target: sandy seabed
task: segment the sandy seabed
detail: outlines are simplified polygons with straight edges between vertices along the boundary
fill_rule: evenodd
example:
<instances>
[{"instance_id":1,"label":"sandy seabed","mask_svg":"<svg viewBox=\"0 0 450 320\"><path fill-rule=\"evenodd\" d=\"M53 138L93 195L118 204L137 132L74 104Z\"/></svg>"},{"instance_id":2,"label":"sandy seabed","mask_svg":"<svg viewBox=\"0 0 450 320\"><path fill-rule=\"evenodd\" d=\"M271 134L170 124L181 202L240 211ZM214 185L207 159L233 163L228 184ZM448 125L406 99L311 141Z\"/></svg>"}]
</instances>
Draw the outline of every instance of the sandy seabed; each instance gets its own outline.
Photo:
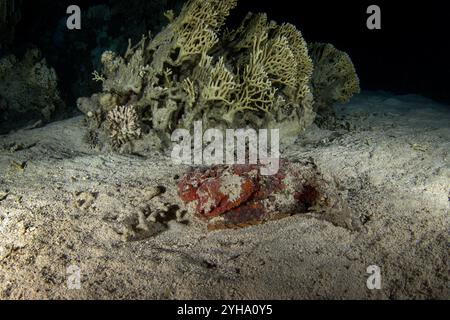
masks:
<instances>
[{"instance_id":1,"label":"sandy seabed","mask_svg":"<svg viewBox=\"0 0 450 320\"><path fill-rule=\"evenodd\" d=\"M81 117L54 123L42 128L19 131L0 137L0 299L431 299L448 299L450 295L450 213L449 200L450 178L450 108L419 96L395 96L383 93L363 93L337 112L350 125L350 130L323 130L313 126L282 152L282 156L293 161L312 160L324 178L338 189L352 213L351 218L359 223L359 228L347 228L312 212L244 229L208 232L204 223L189 214L183 224L174 220L141 229L140 209L144 206L156 209L183 206L177 195L177 181L184 173L187 167L173 165L169 157L150 148L139 155L106 154L90 149L83 139L85 131ZM369 290L367 267L377 265L381 270L381 290ZM72 273L75 265L81 273L81 289L69 289ZM159 185L166 192L156 197L148 195Z\"/></svg>"}]
</instances>

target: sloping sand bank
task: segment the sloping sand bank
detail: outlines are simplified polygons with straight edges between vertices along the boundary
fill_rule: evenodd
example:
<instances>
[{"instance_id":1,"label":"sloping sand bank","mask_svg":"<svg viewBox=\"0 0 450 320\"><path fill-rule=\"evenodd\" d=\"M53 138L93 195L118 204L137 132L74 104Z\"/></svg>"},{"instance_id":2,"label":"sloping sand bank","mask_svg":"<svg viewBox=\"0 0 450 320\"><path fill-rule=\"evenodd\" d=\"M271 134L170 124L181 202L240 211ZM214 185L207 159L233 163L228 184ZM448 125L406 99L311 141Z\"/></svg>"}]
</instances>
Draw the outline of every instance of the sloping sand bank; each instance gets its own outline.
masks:
<instances>
[{"instance_id":1,"label":"sloping sand bank","mask_svg":"<svg viewBox=\"0 0 450 320\"><path fill-rule=\"evenodd\" d=\"M357 222L358 228L351 228L317 213L302 214L246 229L208 232L204 223L191 216L186 216L183 223L172 220L142 228L140 210L146 207L157 210L183 206L177 196L176 182L187 168L173 165L170 158L153 150L137 155L102 154L89 148L83 141L83 118L74 118L37 129L17 132L0 138L0 299L102 298L213 299L307 298L359 299L450 298L449 273L450 250L449 243L450 221L449 199L450 177L450 108L417 96L393 96L381 93L369 93L355 98L351 104L339 110L339 114L351 124L350 129L333 131L311 128L282 154L288 159L313 161L325 179L337 187L352 213L349 217ZM381 290L368 290L366 283L369 275L366 271L372 264L381 268ZM73 284L73 269L80 268L81 289L68 289L68 281ZM165 193L155 197L151 194L156 186L164 187Z\"/></svg>"}]
</instances>

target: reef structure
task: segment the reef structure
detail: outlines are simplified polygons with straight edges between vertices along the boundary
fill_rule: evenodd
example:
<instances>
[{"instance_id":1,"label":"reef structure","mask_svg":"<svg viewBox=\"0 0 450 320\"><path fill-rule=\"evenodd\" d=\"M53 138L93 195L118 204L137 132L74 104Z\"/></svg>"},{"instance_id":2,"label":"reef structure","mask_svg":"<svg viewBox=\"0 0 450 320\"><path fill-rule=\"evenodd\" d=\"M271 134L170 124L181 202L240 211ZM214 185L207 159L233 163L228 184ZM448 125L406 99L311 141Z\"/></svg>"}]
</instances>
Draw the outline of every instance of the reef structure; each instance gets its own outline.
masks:
<instances>
[{"instance_id":1,"label":"reef structure","mask_svg":"<svg viewBox=\"0 0 450 320\"><path fill-rule=\"evenodd\" d=\"M0 59L0 120L1 128L0 133L6 133L21 126L25 126L37 122L46 123L50 121L58 111L65 111L65 104L61 98L58 88L58 79L55 70L47 64L46 59L42 57L40 51L36 49L29 49L21 59L13 55L9 55Z\"/></svg>"},{"instance_id":2,"label":"reef structure","mask_svg":"<svg viewBox=\"0 0 450 320\"><path fill-rule=\"evenodd\" d=\"M345 103L349 102L352 96L360 92L360 83L354 66L351 59L348 54L337 49L332 44L318 43L313 43L309 45L309 52L314 64L314 69L311 82L315 97L314 110L317 115L316 122L321 123L332 121L335 117L335 111L333 106L338 103Z\"/></svg>"},{"instance_id":3,"label":"reef structure","mask_svg":"<svg viewBox=\"0 0 450 320\"><path fill-rule=\"evenodd\" d=\"M125 146L153 131L164 141L168 141L171 133L178 128L191 128L194 121L202 121L206 128L279 128L282 140L297 135L313 123L316 115L314 103L323 99L314 99L312 80L314 72L314 65L308 51L308 46L301 33L294 25L288 23L280 24L269 20L265 13L249 13L238 28L230 31L223 27L230 12L237 4L237 0L189 0L177 16L172 10L166 13L169 23L156 37L145 36L135 47L130 44L124 56L108 51L102 54L103 70L94 73L94 79L102 83L102 92L78 100L78 107L86 115L91 141L103 141L102 146L108 146L115 150L123 151ZM320 95L325 90L317 90ZM125 137L117 132L125 132Z\"/></svg>"}]
</instances>

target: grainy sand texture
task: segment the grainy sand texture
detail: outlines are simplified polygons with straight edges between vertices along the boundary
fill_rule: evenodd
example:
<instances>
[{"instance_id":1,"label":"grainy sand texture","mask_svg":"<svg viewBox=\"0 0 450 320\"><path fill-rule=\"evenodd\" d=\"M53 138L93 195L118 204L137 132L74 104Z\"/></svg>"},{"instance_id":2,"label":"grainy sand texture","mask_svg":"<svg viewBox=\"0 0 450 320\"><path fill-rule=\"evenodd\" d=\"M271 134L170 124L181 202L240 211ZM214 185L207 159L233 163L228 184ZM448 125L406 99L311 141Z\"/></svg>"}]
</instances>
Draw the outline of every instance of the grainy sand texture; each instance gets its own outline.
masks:
<instances>
[{"instance_id":1,"label":"grainy sand texture","mask_svg":"<svg viewBox=\"0 0 450 320\"><path fill-rule=\"evenodd\" d=\"M19 131L0 137L0 299L312 299L446 299L450 298L449 273L450 249L449 244L450 221L449 202L450 174L450 108L419 96L397 96L381 93L362 93L348 105L338 109L339 116L349 129L326 130L313 126L281 153L288 160L313 162L325 181L335 189L348 208L348 212L309 212L243 229L208 232L205 223L192 215L178 213L184 206L178 196L177 182L188 168L172 164L169 156L155 148L133 155L106 153L90 149L83 139L85 132L82 116L34 129ZM381 271L381 290L369 290L367 267L377 265ZM80 272L80 289L69 288L75 271ZM156 222L143 212L164 212L164 220Z\"/></svg>"}]
</instances>

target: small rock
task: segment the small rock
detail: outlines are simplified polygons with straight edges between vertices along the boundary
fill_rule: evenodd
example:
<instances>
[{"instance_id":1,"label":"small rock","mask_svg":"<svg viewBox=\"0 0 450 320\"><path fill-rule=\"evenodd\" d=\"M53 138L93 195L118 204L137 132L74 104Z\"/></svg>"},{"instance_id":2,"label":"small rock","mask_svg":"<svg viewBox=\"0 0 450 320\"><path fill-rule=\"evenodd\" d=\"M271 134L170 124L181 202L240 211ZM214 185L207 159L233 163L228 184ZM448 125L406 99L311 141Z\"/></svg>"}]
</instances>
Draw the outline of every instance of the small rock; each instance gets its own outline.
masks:
<instances>
[{"instance_id":1,"label":"small rock","mask_svg":"<svg viewBox=\"0 0 450 320\"><path fill-rule=\"evenodd\" d=\"M93 204L97 197L97 194L92 192L76 192L75 195L76 198L74 202L75 207L80 209L85 210L89 209Z\"/></svg>"},{"instance_id":2,"label":"small rock","mask_svg":"<svg viewBox=\"0 0 450 320\"><path fill-rule=\"evenodd\" d=\"M207 221L209 230L240 228L283 218L296 213L305 213L310 208L319 203L320 198L325 196L321 188L322 182L313 164L309 163L305 165L291 163L286 160L280 160L280 171L276 175L266 176L261 175L259 165L247 165L217 166L209 168L196 168L187 173L178 184L180 198L190 207L194 208L194 213L200 218Z\"/></svg>"},{"instance_id":3,"label":"small rock","mask_svg":"<svg viewBox=\"0 0 450 320\"><path fill-rule=\"evenodd\" d=\"M158 187L151 187L144 189L143 194L144 192L144 201L149 201L156 197L160 195L165 192L161 186L156 186Z\"/></svg>"},{"instance_id":4,"label":"small rock","mask_svg":"<svg viewBox=\"0 0 450 320\"><path fill-rule=\"evenodd\" d=\"M2 201L6 199L8 197L9 193L9 192L4 191L0 191L0 201Z\"/></svg>"}]
</instances>

